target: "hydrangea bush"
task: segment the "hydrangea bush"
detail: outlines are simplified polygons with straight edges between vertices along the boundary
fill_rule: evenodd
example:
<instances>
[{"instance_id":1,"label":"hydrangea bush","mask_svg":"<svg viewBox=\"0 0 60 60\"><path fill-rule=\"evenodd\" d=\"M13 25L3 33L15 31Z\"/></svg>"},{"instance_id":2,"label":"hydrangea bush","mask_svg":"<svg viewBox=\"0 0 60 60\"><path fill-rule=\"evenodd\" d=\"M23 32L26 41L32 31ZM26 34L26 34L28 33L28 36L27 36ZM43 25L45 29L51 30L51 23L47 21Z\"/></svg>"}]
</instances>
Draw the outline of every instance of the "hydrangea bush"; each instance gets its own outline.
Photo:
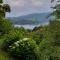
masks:
<instances>
[{"instance_id":1,"label":"hydrangea bush","mask_svg":"<svg viewBox=\"0 0 60 60\"><path fill-rule=\"evenodd\" d=\"M39 60L39 56L38 58L39 53L36 52L40 52L38 50L38 46L37 46L35 41L29 38L24 38L19 40L18 40L13 43L14 44L9 45L7 51L15 58L17 58L21 60Z\"/></svg>"}]
</instances>

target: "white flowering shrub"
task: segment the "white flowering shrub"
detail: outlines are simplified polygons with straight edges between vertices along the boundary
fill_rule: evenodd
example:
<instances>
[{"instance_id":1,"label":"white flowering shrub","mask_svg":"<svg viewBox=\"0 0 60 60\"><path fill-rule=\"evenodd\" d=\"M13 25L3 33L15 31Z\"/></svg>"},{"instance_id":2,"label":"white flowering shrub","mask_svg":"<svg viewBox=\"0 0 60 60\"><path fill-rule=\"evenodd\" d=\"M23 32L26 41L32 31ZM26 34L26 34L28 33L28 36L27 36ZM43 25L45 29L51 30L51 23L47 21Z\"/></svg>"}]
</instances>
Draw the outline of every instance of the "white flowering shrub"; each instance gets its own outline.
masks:
<instances>
[{"instance_id":1,"label":"white flowering shrub","mask_svg":"<svg viewBox=\"0 0 60 60\"><path fill-rule=\"evenodd\" d=\"M36 50L37 46L34 40L33 40L29 38L24 38L21 40L19 40L15 42L11 45L9 46L8 51L9 52L15 57L21 60L38 60L37 56L38 54L36 52L37 48Z\"/></svg>"},{"instance_id":2,"label":"white flowering shrub","mask_svg":"<svg viewBox=\"0 0 60 60\"><path fill-rule=\"evenodd\" d=\"M23 32L20 28L20 30L16 28L16 29L11 30L9 33L9 34L6 35L3 45L3 49L6 50L7 50L8 46L12 45L12 44L20 39L22 39L24 36L24 30Z\"/></svg>"}]
</instances>

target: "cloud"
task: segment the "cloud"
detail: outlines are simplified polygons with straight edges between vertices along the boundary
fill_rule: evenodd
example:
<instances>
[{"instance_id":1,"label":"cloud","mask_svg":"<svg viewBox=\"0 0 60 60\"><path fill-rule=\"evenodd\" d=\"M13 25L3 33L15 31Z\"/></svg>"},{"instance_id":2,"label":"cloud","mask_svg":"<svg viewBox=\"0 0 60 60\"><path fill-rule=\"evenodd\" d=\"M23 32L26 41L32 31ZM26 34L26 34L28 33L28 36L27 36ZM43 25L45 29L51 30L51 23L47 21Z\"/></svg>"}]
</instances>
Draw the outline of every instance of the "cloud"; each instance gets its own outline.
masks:
<instances>
[{"instance_id":1,"label":"cloud","mask_svg":"<svg viewBox=\"0 0 60 60\"><path fill-rule=\"evenodd\" d=\"M14 14L17 15L21 15L29 13L41 12L45 12L50 10L50 8L51 4L49 0L4 0L6 4L7 2L11 7L12 12L11 12L10 16L11 14L14 15Z\"/></svg>"}]
</instances>

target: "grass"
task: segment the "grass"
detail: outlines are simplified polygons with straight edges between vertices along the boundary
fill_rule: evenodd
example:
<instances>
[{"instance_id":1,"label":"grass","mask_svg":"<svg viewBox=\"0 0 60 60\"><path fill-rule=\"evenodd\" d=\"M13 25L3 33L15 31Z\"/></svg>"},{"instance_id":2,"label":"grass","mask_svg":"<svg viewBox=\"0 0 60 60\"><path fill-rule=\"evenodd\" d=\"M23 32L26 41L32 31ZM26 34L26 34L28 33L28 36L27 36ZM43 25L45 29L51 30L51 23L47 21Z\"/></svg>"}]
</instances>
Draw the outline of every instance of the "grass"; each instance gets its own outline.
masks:
<instances>
[{"instance_id":1,"label":"grass","mask_svg":"<svg viewBox=\"0 0 60 60\"><path fill-rule=\"evenodd\" d=\"M0 60L13 60L6 52L2 51L0 51Z\"/></svg>"},{"instance_id":2,"label":"grass","mask_svg":"<svg viewBox=\"0 0 60 60\"><path fill-rule=\"evenodd\" d=\"M11 56L10 57L8 53L1 50L2 45L4 41L4 37L3 40L1 37L0 40L0 60L13 60Z\"/></svg>"}]
</instances>

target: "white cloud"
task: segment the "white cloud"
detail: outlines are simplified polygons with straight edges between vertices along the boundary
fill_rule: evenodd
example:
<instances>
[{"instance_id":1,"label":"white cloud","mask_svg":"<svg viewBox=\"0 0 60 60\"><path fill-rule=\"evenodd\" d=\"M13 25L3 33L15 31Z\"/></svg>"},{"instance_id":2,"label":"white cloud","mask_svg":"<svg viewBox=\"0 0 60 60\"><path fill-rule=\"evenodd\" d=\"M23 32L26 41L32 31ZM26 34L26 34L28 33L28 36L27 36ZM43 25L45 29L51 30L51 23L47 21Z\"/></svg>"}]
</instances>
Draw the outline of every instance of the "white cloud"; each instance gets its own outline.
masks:
<instances>
[{"instance_id":1,"label":"white cloud","mask_svg":"<svg viewBox=\"0 0 60 60\"><path fill-rule=\"evenodd\" d=\"M42 5L43 3L39 0L29 0L31 1L31 5L34 6L36 6L37 7Z\"/></svg>"},{"instance_id":2,"label":"white cloud","mask_svg":"<svg viewBox=\"0 0 60 60\"><path fill-rule=\"evenodd\" d=\"M23 7L26 3L26 1L24 0L6 0L4 1L12 6L10 7Z\"/></svg>"},{"instance_id":3,"label":"white cloud","mask_svg":"<svg viewBox=\"0 0 60 60\"><path fill-rule=\"evenodd\" d=\"M3 0L6 2L10 4L12 8L13 7L17 7L15 6L22 7L30 6L33 7L37 7L40 6L38 7L42 6L43 7L42 5L46 4L45 5L49 3L51 1L47 0Z\"/></svg>"},{"instance_id":4,"label":"white cloud","mask_svg":"<svg viewBox=\"0 0 60 60\"><path fill-rule=\"evenodd\" d=\"M51 5L50 0L3 0L10 5L12 10L12 15L14 12L18 15L19 14L27 13L28 11L29 13L34 12L43 11L47 11L45 10L49 11L50 5Z\"/></svg>"}]
</instances>

